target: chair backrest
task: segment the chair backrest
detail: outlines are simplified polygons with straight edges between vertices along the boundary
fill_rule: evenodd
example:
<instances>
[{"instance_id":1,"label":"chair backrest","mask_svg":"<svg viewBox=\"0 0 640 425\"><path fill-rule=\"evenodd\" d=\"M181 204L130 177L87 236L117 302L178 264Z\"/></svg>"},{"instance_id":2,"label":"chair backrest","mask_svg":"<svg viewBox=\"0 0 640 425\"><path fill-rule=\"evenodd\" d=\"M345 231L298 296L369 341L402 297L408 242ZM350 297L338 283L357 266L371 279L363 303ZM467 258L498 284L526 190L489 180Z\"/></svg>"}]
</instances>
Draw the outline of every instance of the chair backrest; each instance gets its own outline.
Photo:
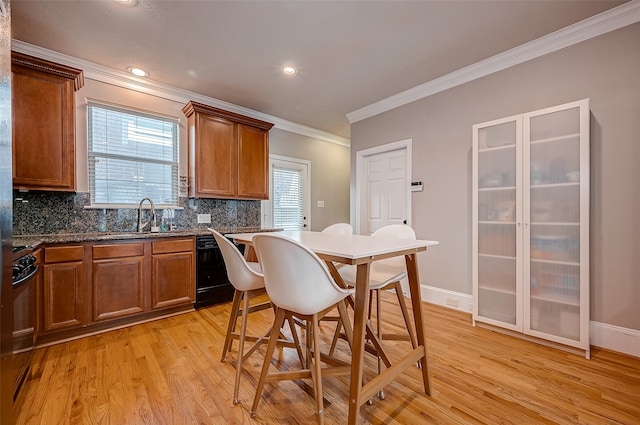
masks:
<instances>
[{"instance_id":1,"label":"chair backrest","mask_svg":"<svg viewBox=\"0 0 640 425\"><path fill-rule=\"evenodd\" d=\"M322 230L323 233L339 234L344 235L352 235L353 233L353 229L351 225L347 223L337 223L332 225L331 225Z\"/></svg>"},{"instance_id":2,"label":"chair backrest","mask_svg":"<svg viewBox=\"0 0 640 425\"><path fill-rule=\"evenodd\" d=\"M214 229L209 229L215 238L223 256L229 280L236 289L242 291L257 289L264 287L264 282L262 274L250 267L245 260L243 255L232 242Z\"/></svg>"},{"instance_id":3,"label":"chair backrest","mask_svg":"<svg viewBox=\"0 0 640 425\"><path fill-rule=\"evenodd\" d=\"M402 224L392 224L380 228L374 232L373 232L371 236L376 236L393 237L401 239L411 239L415 240L416 238L415 232L410 226Z\"/></svg>"},{"instance_id":4,"label":"chair backrest","mask_svg":"<svg viewBox=\"0 0 640 425\"><path fill-rule=\"evenodd\" d=\"M415 240L416 238L415 231L410 226L402 224L393 224L382 227L374 232L373 232L371 236L378 237L386 237L402 239L408 239ZM372 267L380 270L384 269L389 272L393 271L398 272L406 268L405 260L403 256L394 257L378 261L372 263Z\"/></svg>"},{"instance_id":5,"label":"chair backrest","mask_svg":"<svg viewBox=\"0 0 640 425\"><path fill-rule=\"evenodd\" d=\"M315 254L306 247L291 239L269 233L254 235L253 244L264 274L265 288L272 302L277 306L300 314L309 315L320 312L348 296L353 291L342 289L336 284L324 262Z\"/></svg>"}]
</instances>

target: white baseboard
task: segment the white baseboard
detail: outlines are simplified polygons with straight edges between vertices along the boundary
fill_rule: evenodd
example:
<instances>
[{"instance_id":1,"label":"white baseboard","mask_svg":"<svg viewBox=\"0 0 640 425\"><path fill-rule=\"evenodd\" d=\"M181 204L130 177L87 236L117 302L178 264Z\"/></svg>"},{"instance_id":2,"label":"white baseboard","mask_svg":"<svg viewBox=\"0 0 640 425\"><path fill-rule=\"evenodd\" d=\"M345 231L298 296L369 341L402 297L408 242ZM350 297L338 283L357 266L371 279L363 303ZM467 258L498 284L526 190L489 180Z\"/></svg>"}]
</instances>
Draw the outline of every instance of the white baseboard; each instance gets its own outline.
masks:
<instances>
[{"instance_id":1,"label":"white baseboard","mask_svg":"<svg viewBox=\"0 0 640 425\"><path fill-rule=\"evenodd\" d=\"M591 345L630 355L640 358L640 331L599 322L590 321L590 343Z\"/></svg>"},{"instance_id":2,"label":"white baseboard","mask_svg":"<svg viewBox=\"0 0 640 425\"><path fill-rule=\"evenodd\" d=\"M448 290L430 286L422 285L421 288L421 294L422 300L434 304L457 310L469 313L472 313L473 300L472 296L465 294Z\"/></svg>"},{"instance_id":3,"label":"white baseboard","mask_svg":"<svg viewBox=\"0 0 640 425\"><path fill-rule=\"evenodd\" d=\"M640 331L599 322L590 321L590 345L638 357L640 357ZM421 288L421 296L423 301L464 312L471 313L473 304L473 296L435 287L423 285Z\"/></svg>"}]
</instances>

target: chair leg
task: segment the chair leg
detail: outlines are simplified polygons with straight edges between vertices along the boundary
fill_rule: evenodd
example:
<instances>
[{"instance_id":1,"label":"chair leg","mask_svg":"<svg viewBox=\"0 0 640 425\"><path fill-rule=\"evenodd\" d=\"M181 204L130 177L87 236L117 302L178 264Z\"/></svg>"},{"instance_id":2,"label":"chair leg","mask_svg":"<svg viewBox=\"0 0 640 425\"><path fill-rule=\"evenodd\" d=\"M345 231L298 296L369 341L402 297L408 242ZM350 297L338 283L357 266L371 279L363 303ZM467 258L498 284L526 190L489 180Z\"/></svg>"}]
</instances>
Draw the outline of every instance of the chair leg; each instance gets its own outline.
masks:
<instances>
[{"instance_id":1,"label":"chair leg","mask_svg":"<svg viewBox=\"0 0 640 425\"><path fill-rule=\"evenodd\" d=\"M402 313L413 349L417 348L417 339L411 323L411 319L408 310L404 295L403 295L401 283L397 281L394 286L395 286L395 290Z\"/></svg>"},{"instance_id":2,"label":"chair leg","mask_svg":"<svg viewBox=\"0 0 640 425\"><path fill-rule=\"evenodd\" d=\"M381 290L375 290L376 306L376 332L379 340L382 342L382 305L380 297L381 295ZM382 371L382 361L380 357L381 356L377 356L377 363L378 375L380 375ZM377 394L377 396L380 400L384 400L385 396L384 389L380 389Z\"/></svg>"},{"instance_id":3,"label":"chair leg","mask_svg":"<svg viewBox=\"0 0 640 425\"><path fill-rule=\"evenodd\" d=\"M315 313L312 318L312 326L311 330L313 339L313 352L314 356L313 363L313 368L311 369L315 395L316 407L320 425L324 425L323 408L323 392L322 387L321 364L320 341L318 329L318 317Z\"/></svg>"},{"instance_id":4,"label":"chair leg","mask_svg":"<svg viewBox=\"0 0 640 425\"><path fill-rule=\"evenodd\" d=\"M333 356L335 350L340 336L340 332L342 328L342 320L338 320L330 348L329 352L328 353L329 356Z\"/></svg>"},{"instance_id":5,"label":"chair leg","mask_svg":"<svg viewBox=\"0 0 640 425\"><path fill-rule=\"evenodd\" d=\"M306 323L305 343L306 349L305 366L306 370L311 368L311 354L313 327L312 329L313 323L311 320L307 320Z\"/></svg>"},{"instance_id":6,"label":"chair leg","mask_svg":"<svg viewBox=\"0 0 640 425\"><path fill-rule=\"evenodd\" d=\"M224 362L227 354L232 348L232 343L233 339L231 336L235 331L237 325L238 313L240 304L242 297L242 292L238 290L235 290L230 314L229 321L221 358L221 362Z\"/></svg>"},{"instance_id":7,"label":"chair leg","mask_svg":"<svg viewBox=\"0 0 640 425\"><path fill-rule=\"evenodd\" d=\"M269 368L277 342L278 342L279 336L278 332L271 332L269 343L266 351L262 369L258 383L256 387L256 392L250 414L251 417L255 417L257 409L262 393L264 385L265 384ZM273 329L279 329L283 326L285 317L285 311L282 309L277 309Z\"/></svg>"},{"instance_id":8,"label":"chair leg","mask_svg":"<svg viewBox=\"0 0 640 425\"><path fill-rule=\"evenodd\" d=\"M241 327L239 339L239 343L237 359L235 382L234 387L233 404L239 404L239 389L241 376L243 368L244 348L248 316L250 296L245 291L244 296L242 312Z\"/></svg>"},{"instance_id":9,"label":"chair leg","mask_svg":"<svg viewBox=\"0 0 640 425\"><path fill-rule=\"evenodd\" d=\"M287 312L286 318L290 328L292 336L293 341L297 352L301 367L304 367L304 358L300 343L299 336L297 332L293 318L291 314Z\"/></svg>"}]
</instances>

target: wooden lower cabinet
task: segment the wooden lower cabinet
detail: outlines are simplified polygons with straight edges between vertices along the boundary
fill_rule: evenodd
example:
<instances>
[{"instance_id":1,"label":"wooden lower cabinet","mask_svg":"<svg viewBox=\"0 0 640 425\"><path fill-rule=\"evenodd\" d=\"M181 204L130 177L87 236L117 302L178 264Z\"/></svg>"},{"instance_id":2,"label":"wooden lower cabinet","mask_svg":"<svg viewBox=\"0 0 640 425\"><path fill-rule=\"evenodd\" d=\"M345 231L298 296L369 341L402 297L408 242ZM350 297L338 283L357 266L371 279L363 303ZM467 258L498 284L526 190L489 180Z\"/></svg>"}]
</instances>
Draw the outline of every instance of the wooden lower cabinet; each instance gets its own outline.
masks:
<instances>
[{"instance_id":1,"label":"wooden lower cabinet","mask_svg":"<svg viewBox=\"0 0 640 425\"><path fill-rule=\"evenodd\" d=\"M117 326L157 317L165 311L169 313L190 309L195 299L195 238L181 238L100 242L69 245L54 245L45 247L42 286L41 330L38 337L43 336L42 341L47 343Z\"/></svg>"},{"instance_id":2,"label":"wooden lower cabinet","mask_svg":"<svg viewBox=\"0 0 640 425\"><path fill-rule=\"evenodd\" d=\"M93 320L98 321L141 313L145 310L145 267L144 246L142 242L132 244L121 244L97 245L93 246L92 282L93 298Z\"/></svg>"},{"instance_id":3,"label":"wooden lower cabinet","mask_svg":"<svg viewBox=\"0 0 640 425\"><path fill-rule=\"evenodd\" d=\"M73 327L81 325L84 321L83 312L84 276L84 248L80 246L64 246L60 247L45 247L45 256L43 294L43 331L49 331Z\"/></svg>"},{"instance_id":4,"label":"wooden lower cabinet","mask_svg":"<svg viewBox=\"0 0 640 425\"><path fill-rule=\"evenodd\" d=\"M152 309L164 308L185 303L193 303L195 299L195 288L194 281L195 266L194 243L193 239L153 242L152 277Z\"/></svg>"}]
</instances>

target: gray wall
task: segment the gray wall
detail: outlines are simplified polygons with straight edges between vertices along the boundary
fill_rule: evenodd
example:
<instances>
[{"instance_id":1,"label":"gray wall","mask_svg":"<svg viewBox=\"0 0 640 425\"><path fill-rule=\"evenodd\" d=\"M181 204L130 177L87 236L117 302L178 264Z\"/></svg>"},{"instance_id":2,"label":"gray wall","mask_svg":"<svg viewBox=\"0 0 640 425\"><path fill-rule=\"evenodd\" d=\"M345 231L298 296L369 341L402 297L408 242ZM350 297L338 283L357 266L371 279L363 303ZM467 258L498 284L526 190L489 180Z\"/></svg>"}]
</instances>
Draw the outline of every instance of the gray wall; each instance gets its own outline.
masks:
<instances>
[{"instance_id":1,"label":"gray wall","mask_svg":"<svg viewBox=\"0 0 640 425\"><path fill-rule=\"evenodd\" d=\"M311 230L321 230L329 225L339 222L349 222L349 190L350 168L350 149L341 145L307 137L277 129L272 129L270 133L270 154L273 154L311 161ZM318 200L326 202L324 208L317 208Z\"/></svg>"},{"instance_id":2,"label":"gray wall","mask_svg":"<svg viewBox=\"0 0 640 425\"><path fill-rule=\"evenodd\" d=\"M355 154L359 150L409 138L413 140L413 178L424 182L424 191L413 193L413 223L419 238L440 240L441 245L420 256L420 273L424 284L467 294L472 294L471 251L471 157L473 124L590 97L591 118L591 320L632 329L640 330L638 303L640 299L640 221L637 216L640 208L640 92L640 23L629 26L370 118L352 125L351 182L355 181Z\"/></svg>"}]
</instances>

